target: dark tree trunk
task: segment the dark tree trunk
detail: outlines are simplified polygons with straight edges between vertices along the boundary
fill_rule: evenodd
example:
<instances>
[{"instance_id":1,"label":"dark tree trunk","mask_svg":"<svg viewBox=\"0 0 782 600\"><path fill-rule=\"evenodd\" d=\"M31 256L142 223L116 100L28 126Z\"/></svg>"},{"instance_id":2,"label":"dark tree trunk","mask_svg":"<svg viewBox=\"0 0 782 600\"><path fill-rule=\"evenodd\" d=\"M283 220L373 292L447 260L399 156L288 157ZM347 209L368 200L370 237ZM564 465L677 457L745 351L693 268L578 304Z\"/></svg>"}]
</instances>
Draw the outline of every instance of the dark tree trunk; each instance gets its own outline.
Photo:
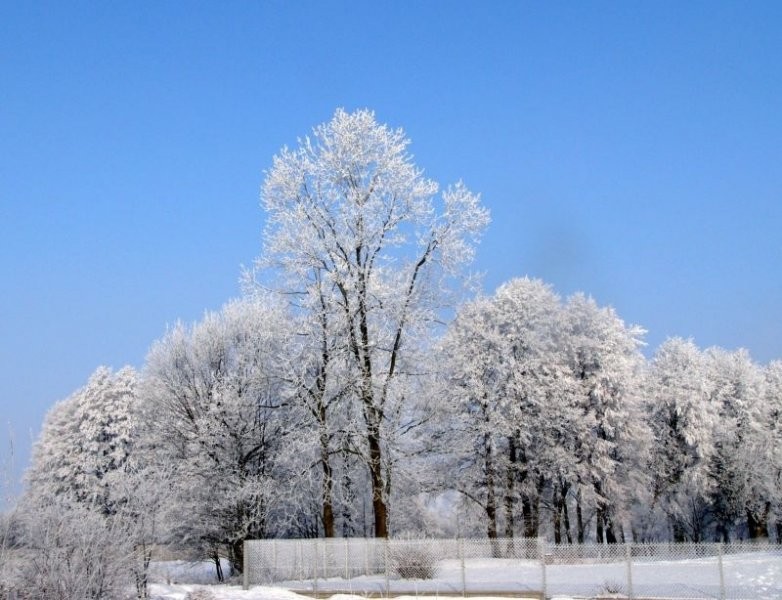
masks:
<instances>
[{"instance_id":1,"label":"dark tree trunk","mask_svg":"<svg viewBox=\"0 0 782 600\"><path fill-rule=\"evenodd\" d=\"M554 540L555 544L561 544L562 539L561 536L561 507L559 487L556 483L553 488L552 503L553 507L552 514L552 523L554 534Z\"/></svg>"},{"instance_id":2,"label":"dark tree trunk","mask_svg":"<svg viewBox=\"0 0 782 600\"><path fill-rule=\"evenodd\" d=\"M618 541L614 528L613 519L611 514L610 507L605 507L603 511L603 519L605 524L605 528L606 542L609 544L616 544Z\"/></svg>"},{"instance_id":3,"label":"dark tree trunk","mask_svg":"<svg viewBox=\"0 0 782 600\"><path fill-rule=\"evenodd\" d=\"M484 436L485 466L486 498L485 510L487 517L487 535L489 539L497 539L497 512L495 490L495 478L491 442L491 434L487 433Z\"/></svg>"},{"instance_id":4,"label":"dark tree trunk","mask_svg":"<svg viewBox=\"0 0 782 600\"><path fill-rule=\"evenodd\" d=\"M754 540L765 538L767 535L767 526L768 516L770 509L770 504L767 503L759 515L747 507L746 511L748 532L749 539Z\"/></svg>"},{"instance_id":5,"label":"dark tree trunk","mask_svg":"<svg viewBox=\"0 0 782 600\"><path fill-rule=\"evenodd\" d=\"M219 554L215 549L212 555L212 559L215 566L216 571L216 575L218 582L224 582L225 580L220 559Z\"/></svg>"},{"instance_id":6,"label":"dark tree trunk","mask_svg":"<svg viewBox=\"0 0 782 600\"><path fill-rule=\"evenodd\" d=\"M602 509L598 508L596 516L596 540L599 545L605 543L603 522L603 518Z\"/></svg>"},{"instance_id":7,"label":"dark tree trunk","mask_svg":"<svg viewBox=\"0 0 782 600\"><path fill-rule=\"evenodd\" d=\"M528 494L522 494L522 512L524 523L524 537L529 538L537 537L537 531L534 525L532 502Z\"/></svg>"},{"instance_id":8,"label":"dark tree trunk","mask_svg":"<svg viewBox=\"0 0 782 600\"><path fill-rule=\"evenodd\" d=\"M382 455L379 432L376 428L372 428L368 435L370 477L371 481L372 501L374 520L374 536L377 538L388 538L388 533L387 507L383 495L385 488L382 471Z\"/></svg>"},{"instance_id":9,"label":"dark tree trunk","mask_svg":"<svg viewBox=\"0 0 782 600\"><path fill-rule=\"evenodd\" d=\"M321 429L320 434L320 441L321 461L323 473L322 490L322 516L324 532L324 537L331 538L335 536L335 522L333 504L333 474L330 462L329 443L328 433L326 427L326 406L321 402L319 408L319 416Z\"/></svg>"},{"instance_id":10,"label":"dark tree trunk","mask_svg":"<svg viewBox=\"0 0 782 600\"><path fill-rule=\"evenodd\" d=\"M671 520L671 524L673 535L673 539L675 543L681 543L686 541L686 535L684 529L679 522L678 518L672 516Z\"/></svg>"},{"instance_id":11,"label":"dark tree trunk","mask_svg":"<svg viewBox=\"0 0 782 600\"><path fill-rule=\"evenodd\" d=\"M353 505L354 497L352 480L350 474L347 453L343 453L343 474L342 481L343 497L341 517L342 519L342 537L348 538L353 536L355 529L352 516L350 510ZM369 535L366 531L366 509L364 509L364 523L363 530L366 537ZM361 504L365 506L364 499Z\"/></svg>"},{"instance_id":12,"label":"dark tree trunk","mask_svg":"<svg viewBox=\"0 0 782 600\"><path fill-rule=\"evenodd\" d=\"M562 499L562 504L563 522L565 530L566 538L568 544L572 544L573 542L571 530L571 526L569 517L569 513L567 499L567 495L565 494Z\"/></svg>"},{"instance_id":13,"label":"dark tree trunk","mask_svg":"<svg viewBox=\"0 0 782 600\"><path fill-rule=\"evenodd\" d=\"M137 593L137 597L140 599L145 599L149 598L148 580L149 572L149 566L151 562L152 555L152 551L150 547L143 543L135 549L138 555L140 553L142 565L141 572L136 571L134 575Z\"/></svg>"},{"instance_id":14,"label":"dark tree trunk","mask_svg":"<svg viewBox=\"0 0 782 600\"><path fill-rule=\"evenodd\" d=\"M506 486L504 502L505 506L505 534L506 538L513 538L514 534L514 512L515 490L515 472L517 456L516 451L515 437L510 435L508 439L509 445L509 462L506 477Z\"/></svg>"},{"instance_id":15,"label":"dark tree trunk","mask_svg":"<svg viewBox=\"0 0 782 600\"><path fill-rule=\"evenodd\" d=\"M585 526L583 518L583 512L581 500L581 491L579 490L576 496L576 506L577 528L577 541L579 544L583 544L585 539Z\"/></svg>"}]
</instances>

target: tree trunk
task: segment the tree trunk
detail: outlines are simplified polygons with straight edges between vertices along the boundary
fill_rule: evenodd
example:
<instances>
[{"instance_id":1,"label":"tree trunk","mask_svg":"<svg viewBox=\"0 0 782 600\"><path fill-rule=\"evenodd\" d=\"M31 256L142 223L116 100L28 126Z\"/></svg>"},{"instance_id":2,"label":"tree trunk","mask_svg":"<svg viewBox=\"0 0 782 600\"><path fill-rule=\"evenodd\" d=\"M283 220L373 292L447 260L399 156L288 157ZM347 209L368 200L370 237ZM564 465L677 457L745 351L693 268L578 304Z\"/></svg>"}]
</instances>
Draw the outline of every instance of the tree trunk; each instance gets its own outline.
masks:
<instances>
[{"instance_id":1,"label":"tree trunk","mask_svg":"<svg viewBox=\"0 0 782 600\"><path fill-rule=\"evenodd\" d=\"M605 528L606 542L609 544L616 544L618 541L615 531L612 517L610 507L606 506L603 511L603 519L605 524Z\"/></svg>"},{"instance_id":2,"label":"tree trunk","mask_svg":"<svg viewBox=\"0 0 782 600\"><path fill-rule=\"evenodd\" d=\"M564 494L562 500L563 523L564 525L567 543L572 544L573 542L571 530L571 526L569 518L569 513L567 500L567 496L568 495Z\"/></svg>"},{"instance_id":3,"label":"tree trunk","mask_svg":"<svg viewBox=\"0 0 782 600\"><path fill-rule=\"evenodd\" d=\"M335 535L335 521L332 498L332 491L333 483L331 477L331 470L328 463L323 463L324 467L324 472L322 508L322 515L324 535L325 538L333 538Z\"/></svg>"},{"instance_id":4,"label":"tree trunk","mask_svg":"<svg viewBox=\"0 0 782 600\"><path fill-rule=\"evenodd\" d=\"M497 539L497 515L496 507L494 466L493 465L492 455L491 434L487 433L484 436L485 466L486 490L486 503L485 510L487 517L487 535L489 539Z\"/></svg>"},{"instance_id":5,"label":"tree trunk","mask_svg":"<svg viewBox=\"0 0 782 600\"><path fill-rule=\"evenodd\" d=\"M540 525L540 503L545 483L545 478L541 474L537 480L536 494L531 503L532 533L534 534L530 537L538 537Z\"/></svg>"},{"instance_id":6,"label":"tree trunk","mask_svg":"<svg viewBox=\"0 0 782 600\"><path fill-rule=\"evenodd\" d=\"M684 529L681 525L677 517L671 517L671 526L673 534L673 541L676 543L681 543L686 541L686 537Z\"/></svg>"},{"instance_id":7,"label":"tree trunk","mask_svg":"<svg viewBox=\"0 0 782 600\"><path fill-rule=\"evenodd\" d=\"M599 544L605 544L603 520L602 508L598 507L596 515L596 542Z\"/></svg>"},{"instance_id":8,"label":"tree trunk","mask_svg":"<svg viewBox=\"0 0 782 600\"><path fill-rule=\"evenodd\" d=\"M527 494L522 495L522 512L524 520L524 537L529 538L535 538L538 534L538 529L536 521L533 499Z\"/></svg>"},{"instance_id":9,"label":"tree trunk","mask_svg":"<svg viewBox=\"0 0 782 600\"><path fill-rule=\"evenodd\" d=\"M371 428L368 434L369 461L374 521L374 537L379 538L388 538L388 533L387 507L383 495L384 487L382 468L382 453L379 433L376 428Z\"/></svg>"},{"instance_id":10,"label":"tree trunk","mask_svg":"<svg viewBox=\"0 0 782 600\"><path fill-rule=\"evenodd\" d=\"M767 526L768 516L770 509L770 504L767 503L759 515L758 515L748 507L746 510L748 533L749 539L756 540L764 538L767 536Z\"/></svg>"},{"instance_id":11,"label":"tree trunk","mask_svg":"<svg viewBox=\"0 0 782 600\"><path fill-rule=\"evenodd\" d=\"M216 569L216 575L218 582L222 583L225 580L220 559L219 554L215 549L212 555L212 559Z\"/></svg>"},{"instance_id":12,"label":"tree trunk","mask_svg":"<svg viewBox=\"0 0 782 600\"><path fill-rule=\"evenodd\" d=\"M341 517L342 519L342 537L347 538L354 536L355 529L350 509L355 499L353 491L353 487L349 469L349 463L347 453L343 452L342 457L343 461L343 474L342 481L343 497ZM366 531L366 510L364 510L364 524L363 529L365 537L369 537ZM365 506L364 500L362 497L362 506Z\"/></svg>"},{"instance_id":13,"label":"tree trunk","mask_svg":"<svg viewBox=\"0 0 782 600\"><path fill-rule=\"evenodd\" d=\"M509 445L509 463L506 476L506 486L504 502L505 504L505 538L513 538L514 534L514 511L515 489L515 476L516 450L515 437L510 435L508 439Z\"/></svg>"},{"instance_id":14,"label":"tree trunk","mask_svg":"<svg viewBox=\"0 0 782 600\"><path fill-rule=\"evenodd\" d=\"M584 544L585 536L585 525L583 520L583 516L581 498L581 491L579 490L576 496L576 506L577 528L577 542L580 544Z\"/></svg>"},{"instance_id":15,"label":"tree trunk","mask_svg":"<svg viewBox=\"0 0 782 600\"><path fill-rule=\"evenodd\" d=\"M333 489L332 468L330 462L330 457L328 443L328 436L325 426L326 418L325 407L322 403L320 407L321 431L320 438L321 460L323 473L322 492L322 516L324 532L324 537L331 538L335 536L335 522L333 506Z\"/></svg>"},{"instance_id":16,"label":"tree trunk","mask_svg":"<svg viewBox=\"0 0 782 600\"><path fill-rule=\"evenodd\" d=\"M134 574L138 600L139 599L145 599L149 598L148 578L149 578L149 567L152 556L152 549L144 543L143 543L136 547L136 554L140 555L142 566L140 572L137 568Z\"/></svg>"},{"instance_id":17,"label":"tree trunk","mask_svg":"<svg viewBox=\"0 0 782 600\"><path fill-rule=\"evenodd\" d=\"M553 507L552 514L552 523L554 534L554 540L555 544L561 544L561 504L559 495L559 487L556 483L553 488L552 503Z\"/></svg>"},{"instance_id":18,"label":"tree trunk","mask_svg":"<svg viewBox=\"0 0 782 600\"><path fill-rule=\"evenodd\" d=\"M231 575L234 575L242 573L244 564L243 561L244 540L238 540L230 543L230 553L229 560L231 568Z\"/></svg>"}]
</instances>

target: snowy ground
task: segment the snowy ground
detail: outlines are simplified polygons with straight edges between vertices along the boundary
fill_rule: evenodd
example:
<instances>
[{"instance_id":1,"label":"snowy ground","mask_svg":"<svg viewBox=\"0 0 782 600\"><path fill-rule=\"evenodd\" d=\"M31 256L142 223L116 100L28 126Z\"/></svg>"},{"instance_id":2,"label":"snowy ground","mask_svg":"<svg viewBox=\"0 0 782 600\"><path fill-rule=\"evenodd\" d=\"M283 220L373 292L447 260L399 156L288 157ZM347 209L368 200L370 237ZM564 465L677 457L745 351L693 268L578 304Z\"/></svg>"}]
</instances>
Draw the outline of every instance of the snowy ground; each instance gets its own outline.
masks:
<instances>
[{"instance_id":1,"label":"snowy ground","mask_svg":"<svg viewBox=\"0 0 782 600\"><path fill-rule=\"evenodd\" d=\"M240 586L220 585L211 586L189 585L168 585L156 584L151 587L152 597L156 600L183 600L188 592L203 588L210 590L214 595L216 600L313 600L310 598L281 588L257 586L245 591ZM338 594L331 597L331 600L366 600L365 596ZM484 597L471 597L470 600L510 600L506 597L500 598L488 596ZM420 600L413 596L398 596L394 600ZM556 597L556 600L571 600L564 597ZM517 596L514 600L524 600Z\"/></svg>"},{"instance_id":2,"label":"snowy ground","mask_svg":"<svg viewBox=\"0 0 782 600\"><path fill-rule=\"evenodd\" d=\"M353 600L370 591L385 592L387 588L396 598L415 598L416 594L435 595L462 591L462 583L471 594L486 593L481 599L491 598L490 594L514 592L517 598L524 597L524 592L538 592L543 589L543 571L540 562L500 559L468 559L463 580L460 562L452 560L441 561L438 565L436 576L428 580L405 580L376 575L342 579L338 578L314 581L294 581L275 583L275 587L255 585L245 592L239 585L208 585L217 600L305 600L295 591L334 591L333 600ZM631 573L633 594L638 598L720 599L720 580L717 558L711 557L690 560L633 562ZM546 588L549 596L560 599L609 596L611 592L627 593L628 563L622 562L595 564L551 564L545 568ZM772 551L725 556L723 564L723 573L727 599L768 600L782 600L782 556ZM152 581L161 582L152 586L153 597L159 600L183 600L188 592L206 586L213 578L213 566L207 563L195 564L173 562L154 565Z\"/></svg>"}]
</instances>

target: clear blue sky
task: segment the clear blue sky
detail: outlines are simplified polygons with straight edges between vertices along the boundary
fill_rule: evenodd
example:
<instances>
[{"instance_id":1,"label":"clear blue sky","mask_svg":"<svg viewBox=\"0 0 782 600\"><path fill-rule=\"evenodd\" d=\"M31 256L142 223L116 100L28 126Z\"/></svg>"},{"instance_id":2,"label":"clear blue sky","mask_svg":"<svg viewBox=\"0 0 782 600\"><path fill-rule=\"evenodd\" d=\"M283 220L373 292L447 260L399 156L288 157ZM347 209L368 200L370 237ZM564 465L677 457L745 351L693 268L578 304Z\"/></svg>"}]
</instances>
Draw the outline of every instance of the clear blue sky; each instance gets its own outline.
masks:
<instances>
[{"instance_id":1,"label":"clear blue sky","mask_svg":"<svg viewBox=\"0 0 782 600\"><path fill-rule=\"evenodd\" d=\"M264 216L258 202L259 187L273 154L331 117L336 107L375 109L379 121L406 128L418 165L443 184L462 178L490 206L494 220L477 255L488 292L510 277L528 274L548 280L563 296L580 289L615 307L625 320L646 326L651 350L669 335L692 336L700 346L746 347L760 363L782 356L782 2L387 2L323 2L0 2L0 411L3 430L14 430L22 466L46 409L84 383L97 365L141 365L148 346L179 318L190 322L239 293L239 270L259 253Z\"/></svg>"}]
</instances>

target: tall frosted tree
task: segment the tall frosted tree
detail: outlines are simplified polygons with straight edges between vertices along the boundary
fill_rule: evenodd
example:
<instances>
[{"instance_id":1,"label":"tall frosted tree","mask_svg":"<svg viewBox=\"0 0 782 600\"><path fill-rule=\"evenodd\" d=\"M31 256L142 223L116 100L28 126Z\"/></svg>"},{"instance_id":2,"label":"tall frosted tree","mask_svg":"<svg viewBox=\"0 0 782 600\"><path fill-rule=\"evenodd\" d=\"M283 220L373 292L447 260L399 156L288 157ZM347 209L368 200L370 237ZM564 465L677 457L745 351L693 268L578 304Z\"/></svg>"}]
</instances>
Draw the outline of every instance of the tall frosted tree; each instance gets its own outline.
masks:
<instances>
[{"instance_id":1,"label":"tall frosted tree","mask_svg":"<svg viewBox=\"0 0 782 600\"><path fill-rule=\"evenodd\" d=\"M713 404L709 402L711 382L706 369L706 361L702 351L691 341L673 337L662 344L651 362L647 378L648 419L654 438L650 464L653 480L652 505L661 509L669 523L673 540L678 541L703 541L710 523L708 507L710 492L709 468L714 454L713 434L716 423L716 414Z\"/></svg>"},{"instance_id":2,"label":"tall frosted tree","mask_svg":"<svg viewBox=\"0 0 782 600\"><path fill-rule=\"evenodd\" d=\"M116 493L118 480L122 478L133 450L137 407L137 374L132 368L126 367L116 372L106 367L100 367L92 375L85 386L50 409L36 447L28 476L30 494L67 497L82 503L99 507L107 513L115 511L115 502L121 502Z\"/></svg>"},{"instance_id":3,"label":"tall frosted tree","mask_svg":"<svg viewBox=\"0 0 782 600\"><path fill-rule=\"evenodd\" d=\"M716 527L717 539L728 543L734 530L742 520L746 519L749 537L754 538L765 536L765 522L768 516L765 503L767 494L764 488L764 474L758 471L759 460L765 442L761 427L762 403L765 383L762 370L752 360L745 350L730 352L720 348L711 348L706 351L707 367L711 384L710 402L718 418L713 432L715 449L712 456L709 473L712 482L711 505Z\"/></svg>"},{"instance_id":4,"label":"tall frosted tree","mask_svg":"<svg viewBox=\"0 0 782 600\"><path fill-rule=\"evenodd\" d=\"M266 243L261 265L276 268L281 277L275 285L292 295L301 311L313 314L326 330L335 350L342 353L351 387L351 401L357 406L356 443L351 450L362 458L370 480L374 536L387 537L390 486L388 452L406 395L407 380L417 373L420 353L456 278L473 256L473 245L489 220L477 196L460 183L439 192L439 186L415 166L407 150L409 143L403 132L378 123L371 111L361 110L351 113L338 109L332 120L315 128L312 136L301 140L297 149L283 149L275 158L262 187L262 203L267 213Z\"/></svg>"},{"instance_id":5,"label":"tall frosted tree","mask_svg":"<svg viewBox=\"0 0 782 600\"><path fill-rule=\"evenodd\" d=\"M285 495L292 489L279 484L288 478L301 450L290 434L300 419L290 412L284 375L289 332L285 314L278 308L254 299L228 303L221 311L207 314L202 321L192 326L178 325L151 348L145 366L142 392L147 446L155 450L152 460L170 466L173 493L170 511L175 517L172 534L209 554L219 567L218 554L226 548L233 568L241 572L243 540L285 532L285 524L297 519L295 500Z\"/></svg>"},{"instance_id":6,"label":"tall frosted tree","mask_svg":"<svg viewBox=\"0 0 782 600\"><path fill-rule=\"evenodd\" d=\"M561 402L568 399L560 391L567 382L559 346L560 300L550 288L540 280L514 279L501 286L493 296L476 300L463 306L447 332L440 351L449 360L443 361L446 374L444 393L457 416L444 424L454 435L450 437L457 485L462 494L482 507L486 517L488 538L498 537L502 521L505 536L513 537L518 521L523 521L525 537L538 536L540 501L544 486L549 486L557 473L567 472L568 466L556 449L562 441L555 430L565 426L568 410Z\"/></svg>"},{"instance_id":7,"label":"tall frosted tree","mask_svg":"<svg viewBox=\"0 0 782 600\"><path fill-rule=\"evenodd\" d=\"M584 504L589 499L596 509L596 537L598 542L616 543L623 533L617 520L625 517L629 501L643 481L644 474L640 466L649 437L640 402L641 369L644 363L640 351L644 329L627 325L611 308L598 306L594 300L577 293L569 299L565 307L563 345L573 386L573 404L580 413L574 432L574 450L579 465L576 509L578 541L583 543L585 536Z\"/></svg>"},{"instance_id":8,"label":"tall frosted tree","mask_svg":"<svg viewBox=\"0 0 782 600\"><path fill-rule=\"evenodd\" d=\"M769 501L774 511L774 530L777 543L782 543L782 361L778 360L770 362L765 370L765 392L763 405L765 409L765 422L767 430L767 437L763 455L766 466L766 475L769 494Z\"/></svg>"}]
</instances>

